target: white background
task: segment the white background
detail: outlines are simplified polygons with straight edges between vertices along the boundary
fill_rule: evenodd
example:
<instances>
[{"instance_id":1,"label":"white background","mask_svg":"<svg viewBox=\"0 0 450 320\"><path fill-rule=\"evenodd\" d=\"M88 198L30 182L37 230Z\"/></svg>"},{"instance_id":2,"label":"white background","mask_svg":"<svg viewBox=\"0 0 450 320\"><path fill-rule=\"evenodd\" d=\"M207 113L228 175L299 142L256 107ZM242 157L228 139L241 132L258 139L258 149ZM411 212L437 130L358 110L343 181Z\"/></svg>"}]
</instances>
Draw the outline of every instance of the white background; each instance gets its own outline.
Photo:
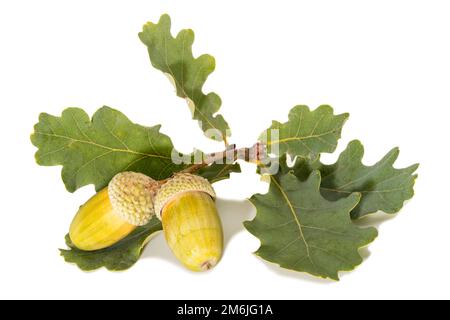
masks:
<instances>
[{"instance_id":1,"label":"white background","mask_svg":"<svg viewBox=\"0 0 450 320\"><path fill-rule=\"evenodd\" d=\"M448 207L449 188L448 184L450 93L450 6L448 1L343 1L176 1L172 0L132 1L23 1L0 1L0 108L1 112L0 239L0 298L146 298L150 299L189 298L309 299L324 298L450 298L448 271L450 267L449 247L450 213ZM243 165L244 173L216 185L227 241L225 256L219 266L210 273L195 274L183 269L170 253L161 235L151 243L136 266L123 273L99 272L85 273L64 262L57 249L64 246L63 238L78 207L94 193L92 185L72 194L66 192L60 178L60 167L37 167L29 137L41 111L59 115L65 107L79 106L91 114L103 104L119 109L134 121L146 125L163 124L163 132L170 135L178 149L188 152L195 146L209 152L220 150L222 145L204 139L183 100L176 97L167 79L150 65L145 47L136 35L147 20L156 21L163 12L171 14L174 32L189 27L196 31L194 54L210 53L216 57L217 67L205 86L205 93L214 90L223 98L222 113L234 129L231 141L241 146L251 145L262 130L268 127L273 118L285 122L289 109L297 104L306 104L313 108L325 103L333 106L337 113L350 112L351 116L344 129L338 152L352 139L359 137L366 147L365 164L374 163L393 147L401 146L398 168L421 162L415 196L397 216L375 215L365 220L379 225L380 237L370 246L367 260L352 273L343 274L340 282L317 280L307 275L281 270L251 255L259 246L259 241L244 230L241 222L253 218L255 211L244 199L267 189L249 165ZM327 155L324 159L331 163L337 155Z\"/></svg>"}]
</instances>

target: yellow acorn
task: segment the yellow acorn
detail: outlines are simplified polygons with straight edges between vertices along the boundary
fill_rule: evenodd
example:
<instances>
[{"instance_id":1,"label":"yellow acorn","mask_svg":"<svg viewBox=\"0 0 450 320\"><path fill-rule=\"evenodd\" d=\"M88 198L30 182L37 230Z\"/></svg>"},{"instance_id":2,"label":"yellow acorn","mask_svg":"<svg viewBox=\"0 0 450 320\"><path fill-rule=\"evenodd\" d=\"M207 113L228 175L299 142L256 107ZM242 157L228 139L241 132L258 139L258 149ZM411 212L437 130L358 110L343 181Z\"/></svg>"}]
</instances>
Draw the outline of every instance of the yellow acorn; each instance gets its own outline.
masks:
<instances>
[{"instance_id":1,"label":"yellow acorn","mask_svg":"<svg viewBox=\"0 0 450 320\"><path fill-rule=\"evenodd\" d=\"M145 175L139 173L129 172L125 172L117 175L113 178L108 187L99 192L80 208L71 225L69 234L72 242L78 249L89 251L94 251L110 247L130 234L137 226L141 226L147 224L154 215L153 197L159 185L156 181Z\"/></svg>"},{"instance_id":2,"label":"yellow acorn","mask_svg":"<svg viewBox=\"0 0 450 320\"><path fill-rule=\"evenodd\" d=\"M182 173L176 175L161 186L154 199L155 213L162 222L165 236L169 246L179 261L192 271L205 271L214 267L221 259L223 248L223 234L222 227L214 200L215 193L210 183L204 178L192 174Z\"/></svg>"}]
</instances>

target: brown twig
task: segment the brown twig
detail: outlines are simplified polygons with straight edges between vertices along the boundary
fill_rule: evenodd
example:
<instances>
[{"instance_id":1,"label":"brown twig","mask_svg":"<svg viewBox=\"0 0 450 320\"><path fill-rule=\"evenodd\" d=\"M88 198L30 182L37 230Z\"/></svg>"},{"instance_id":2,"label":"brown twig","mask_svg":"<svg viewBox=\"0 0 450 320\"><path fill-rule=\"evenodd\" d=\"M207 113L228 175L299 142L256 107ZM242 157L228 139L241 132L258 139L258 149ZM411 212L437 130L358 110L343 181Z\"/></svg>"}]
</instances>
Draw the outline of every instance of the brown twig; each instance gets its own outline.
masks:
<instances>
[{"instance_id":1,"label":"brown twig","mask_svg":"<svg viewBox=\"0 0 450 320\"><path fill-rule=\"evenodd\" d=\"M256 143L255 145L250 148L243 148L237 149L235 144L229 145L225 151L208 154L205 158L202 163L193 165L179 172L182 173L195 173L203 168L215 163L224 163L224 159L228 163L229 160L233 163L239 160L243 160L252 163L259 164L262 159L266 156L266 146L260 143Z\"/></svg>"}]
</instances>

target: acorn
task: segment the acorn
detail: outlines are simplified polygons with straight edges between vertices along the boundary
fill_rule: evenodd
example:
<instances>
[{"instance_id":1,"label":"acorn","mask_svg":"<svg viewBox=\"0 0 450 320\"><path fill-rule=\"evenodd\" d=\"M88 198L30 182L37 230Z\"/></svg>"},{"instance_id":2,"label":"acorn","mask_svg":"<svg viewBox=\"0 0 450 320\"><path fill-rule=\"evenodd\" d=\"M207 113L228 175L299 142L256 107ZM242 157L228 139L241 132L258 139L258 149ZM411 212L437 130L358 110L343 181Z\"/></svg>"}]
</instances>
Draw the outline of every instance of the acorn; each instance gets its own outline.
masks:
<instances>
[{"instance_id":1,"label":"acorn","mask_svg":"<svg viewBox=\"0 0 450 320\"><path fill-rule=\"evenodd\" d=\"M116 175L109 184L110 185L99 192L82 206L71 223L69 235L74 246L81 250L88 251L93 251L103 249L111 246L123 239L139 226L147 224L154 215L153 198L156 191L159 186L158 182L143 174L131 172L124 172Z\"/></svg>"},{"instance_id":2,"label":"acorn","mask_svg":"<svg viewBox=\"0 0 450 320\"><path fill-rule=\"evenodd\" d=\"M167 243L178 260L190 270L198 272L205 271L213 268L221 260L223 249L223 233L221 223L215 203L215 192L208 180L192 174L184 173L179 173L162 185L154 198L156 216L162 221L163 229Z\"/></svg>"}]
</instances>

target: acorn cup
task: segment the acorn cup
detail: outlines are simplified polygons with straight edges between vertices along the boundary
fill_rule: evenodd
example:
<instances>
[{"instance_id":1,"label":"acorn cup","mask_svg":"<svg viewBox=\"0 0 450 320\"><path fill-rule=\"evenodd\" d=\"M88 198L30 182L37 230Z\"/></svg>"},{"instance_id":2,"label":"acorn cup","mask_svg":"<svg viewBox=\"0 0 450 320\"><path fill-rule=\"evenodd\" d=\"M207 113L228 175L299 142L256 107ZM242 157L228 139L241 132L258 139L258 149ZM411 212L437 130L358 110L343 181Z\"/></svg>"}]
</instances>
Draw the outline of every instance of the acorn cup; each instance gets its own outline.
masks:
<instances>
[{"instance_id":1,"label":"acorn cup","mask_svg":"<svg viewBox=\"0 0 450 320\"><path fill-rule=\"evenodd\" d=\"M93 251L103 249L111 246L123 239L139 226L147 224L154 215L153 197L159 186L158 182L143 174L131 172L125 172L119 174L114 177L108 186L99 192L80 208L72 222L70 228L69 235L72 242L78 249L86 251Z\"/></svg>"},{"instance_id":2,"label":"acorn cup","mask_svg":"<svg viewBox=\"0 0 450 320\"><path fill-rule=\"evenodd\" d=\"M222 257L223 247L223 234L222 227L214 200L215 193L211 185L206 179L192 174L182 173L176 175L161 186L154 199L155 213L162 223L166 241L177 259L189 269L197 272L206 271L215 267Z\"/></svg>"}]
</instances>

